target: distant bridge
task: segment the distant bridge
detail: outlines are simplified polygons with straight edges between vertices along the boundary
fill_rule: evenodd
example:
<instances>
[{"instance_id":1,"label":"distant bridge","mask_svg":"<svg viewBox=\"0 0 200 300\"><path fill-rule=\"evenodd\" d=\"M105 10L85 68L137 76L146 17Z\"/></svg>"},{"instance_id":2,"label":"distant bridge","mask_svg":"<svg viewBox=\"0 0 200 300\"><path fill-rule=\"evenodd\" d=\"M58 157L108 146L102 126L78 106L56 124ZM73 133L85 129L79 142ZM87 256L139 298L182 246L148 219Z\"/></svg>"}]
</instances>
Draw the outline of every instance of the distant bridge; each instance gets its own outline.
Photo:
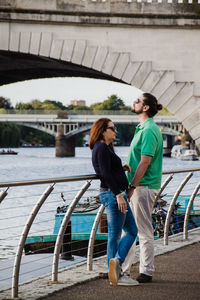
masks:
<instances>
[{"instance_id":1,"label":"distant bridge","mask_svg":"<svg viewBox=\"0 0 200 300\"><path fill-rule=\"evenodd\" d=\"M138 120L137 116L127 111L101 111L95 112L87 111L84 113L80 111L78 114L71 112L61 112L56 114L55 112L52 114L37 112L33 113L31 112L27 114L20 114L20 112L12 114L0 114L0 122L14 123L37 129L45 132L56 137L62 131L66 138L85 132L91 129L92 124L98 119L104 117L109 118L116 124L138 124ZM172 132L178 133L179 131L180 122L176 118L172 116L156 116L154 119L161 129L165 129Z\"/></svg>"},{"instance_id":2,"label":"distant bridge","mask_svg":"<svg viewBox=\"0 0 200 300\"><path fill-rule=\"evenodd\" d=\"M35 113L30 112L29 114L12 113L8 114L0 114L0 122L13 123L29 127L40 130L49 134L55 136L57 142L56 149L56 156L73 156L75 152L75 138L74 140L75 135L86 132L91 129L92 124L98 119L104 117L110 118L115 124L131 124L135 125L138 124L138 117L132 114L128 111L106 111L96 112L86 111L84 115L82 111L78 112L81 114L75 114L72 112L62 112L51 114L47 114L35 111ZM175 117L171 116L155 116L155 121L163 131L179 134L180 123ZM60 138L63 141L60 144ZM64 143L64 146L61 145Z\"/></svg>"}]
</instances>

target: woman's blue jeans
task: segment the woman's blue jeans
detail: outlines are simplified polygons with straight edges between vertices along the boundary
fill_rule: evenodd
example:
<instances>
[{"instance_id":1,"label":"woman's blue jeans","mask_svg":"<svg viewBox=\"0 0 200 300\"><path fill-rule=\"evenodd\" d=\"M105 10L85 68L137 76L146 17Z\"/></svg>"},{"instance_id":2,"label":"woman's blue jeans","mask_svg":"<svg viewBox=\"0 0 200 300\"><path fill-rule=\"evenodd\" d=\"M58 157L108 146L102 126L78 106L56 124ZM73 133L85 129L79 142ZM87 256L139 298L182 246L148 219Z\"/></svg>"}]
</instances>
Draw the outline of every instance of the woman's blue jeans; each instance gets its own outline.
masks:
<instances>
[{"instance_id":1,"label":"woman's blue jeans","mask_svg":"<svg viewBox=\"0 0 200 300\"><path fill-rule=\"evenodd\" d=\"M114 194L110 191L106 191L99 194L101 202L104 206L107 214L108 232L107 255L107 261L109 267L109 262L111 258L118 258L120 262L120 266L123 263L130 249L136 238L137 234L137 227L130 207L128 202L126 193L122 193L127 204L127 212L123 213L119 210L116 198ZM125 233L121 239L122 229Z\"/></svg>"}]
</instances>

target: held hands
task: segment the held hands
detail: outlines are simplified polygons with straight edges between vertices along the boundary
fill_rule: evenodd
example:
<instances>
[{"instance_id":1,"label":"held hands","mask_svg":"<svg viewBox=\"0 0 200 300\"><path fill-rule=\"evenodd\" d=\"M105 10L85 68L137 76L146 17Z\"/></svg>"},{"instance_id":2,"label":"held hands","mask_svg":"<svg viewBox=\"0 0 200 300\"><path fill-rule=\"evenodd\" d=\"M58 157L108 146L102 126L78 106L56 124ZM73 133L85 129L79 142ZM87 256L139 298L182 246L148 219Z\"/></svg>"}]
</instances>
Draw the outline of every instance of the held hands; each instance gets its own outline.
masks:
<instances>
[{"instance_id":1,"label":"held hands","mask_svg":"<svg viewBox=\"0 0 200 300\"><path fill-rule=\"evenodd\" d=\"M130 174L131 170L131 167L129 165L125 164L122 165L124 171L128 171Z\"/></svg>"},{"instance_id":2,"label":"held hands","mask_svg":"<svg viewBox=\"0 0 200 300\"><path fill-rule=\"evenodd\" d=\"M122 194L121 193L117 195L116 196L117 201L118 205L118 209L123 213L126 213L127 209L127 205L125 200Z\"/></svg>"}]
</instances>

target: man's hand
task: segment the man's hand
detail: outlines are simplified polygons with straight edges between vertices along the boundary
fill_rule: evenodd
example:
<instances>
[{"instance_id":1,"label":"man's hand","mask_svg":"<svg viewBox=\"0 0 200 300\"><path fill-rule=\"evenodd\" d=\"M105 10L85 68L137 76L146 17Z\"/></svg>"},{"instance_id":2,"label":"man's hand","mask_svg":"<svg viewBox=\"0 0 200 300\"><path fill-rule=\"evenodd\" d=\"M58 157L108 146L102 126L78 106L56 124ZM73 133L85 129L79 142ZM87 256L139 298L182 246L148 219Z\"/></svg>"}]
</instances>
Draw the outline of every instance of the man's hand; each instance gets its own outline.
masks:
<instances>
[{"instance_id":1,"label":"man's hand","mask_svg":"<svg viewBox=\"0 0 200 300\"><path fill-rule=\"evenodd\" d=\"M131 170L131 167L129 165L125 164L123 165L122 166L124 171L128 171L130 174Z\"/></svg>"},{"instance_id":2,"label":"man's hand","mask_svg":"<svg viewBox=\"0 0 200 300\"><path fill-rule=\"evenodd\" d=\"M141 160L137 168L133 179L131 183L136 187L139 183L140 182L149 166L152 159L152 156L146 155L141 155ZM128 195L128 200L130 203L130 200L134 192L134 188L129 188L127 193Z\"/></svg>"},{"instance_id":3,"label":"man's hand","mask_svg":"<svg viewBox=\"0 0 200 300\"><path fill-rule=\"evenodd\" d=\"M130 200L133 194L135 189L133 188L129 188L127 192L127 196L129 203L130 201Z\"/></svg>"},{"instance_id":4,"label":"man's hand","mask_svg":"<svg viewBox=\"0 0 200 300\"><path fill-rule=\"evenodd\" d=\"M118 209L123 213L126 213L127 209L127 205L125 200L122 194L121 193L117 195L116 196L117 201L118 205Z\"/></svg>"}]
</instances>

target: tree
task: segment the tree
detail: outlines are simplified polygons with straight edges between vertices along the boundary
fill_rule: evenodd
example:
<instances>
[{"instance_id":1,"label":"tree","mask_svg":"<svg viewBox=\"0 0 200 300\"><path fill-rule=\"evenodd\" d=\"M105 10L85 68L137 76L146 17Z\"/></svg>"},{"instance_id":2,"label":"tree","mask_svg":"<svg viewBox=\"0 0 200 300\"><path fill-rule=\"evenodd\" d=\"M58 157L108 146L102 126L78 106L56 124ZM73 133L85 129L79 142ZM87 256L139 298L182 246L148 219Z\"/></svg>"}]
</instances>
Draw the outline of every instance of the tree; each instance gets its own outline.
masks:
<instances>
[{"instance_id":1,"label":"tree","mask_svg":"<svg viewBox=\"0 0 200 300\"><path fill-rule=\"evenodd\" d=\"M5 108L0 108L0 114L6 114L7 112Z\"/></svg>"},{"instance_id":2,"label":"tree","mask_svg":"<svg viewBox=\"0 0 200 300\"><path fill-rule=\"evenodd\" d=\"M53 103L44 102L41 106L40 109L45 110L57 110L57 109Z\"/></svg>"},{"instance_id":3,"label":"tree","mask_svg":"<svg viewBox=\"0 0 200 300\"><path fill-rule=\"evenodd\" d=\"M101 103L102 102L92 104L90 107L93 110L122 110L126 109L126 107L122 99L117 96L117 95L114 94L110 96L105 100Z\"/></svg>"},{"instance_id":4,"label":"tree","mask_svg":"<svg viewBox=\"0 0 200 300\"><path fill-rule=\"evenodd\" d=\"M68 104L67 110L73 110L75 106L71 104L69 106Z\"/></svg>"},{"instance_id":5,"label":"tree","mask_svg":"<svg viewBox=\"0 0 200 300\"><path fill-rule=\"evenodd\" d=\"M20 125L19 128L20 128L21 136L21 141L24 142L32 144L36 143L38 144L42 144L46 146L51 146L55 144L55 137L50 135L45 132L24 126Z\"/></svg>"},{"instance_id":6,"label":"tree","mask_svg":"<svg viewBox=\"0 0 200 300\"><path fill-rule=\"evenodd\" d=\"M83 111L81 110L87 111L92 109L86 106L82 105L80 106L74 106L74 109L72 110L77 111Z\"/></svg>"},{"instance_id":7,"label":"tree","mask_svg":"<svg viewBox=\"0 0 200 300\"><path fill-rule=\"evenodd\" d=\"M20 139L21 135L20 133L19 126L14 124L5 123L1 123L0 126L0 147L18 147L20 143Z\"/></svg>"},{"instance_id":8,"label":"tree","mask_svg":"<svg viewBox=\"0 0 200 300\"><path fill-rule=\"evenodd\" d=\"M68 107L64 106L62 102L53 100L48 100L48 99L44 101L42 105L44 105L51 104L53 108L54 105L54 110L66 110L67 108Z\"/></svg>"},{"instance_id":9,"label":"tree","mask_svg":"<svg viewBox=\"0 0 200 300\"><path fill-rule=\"evenodd\" d=\"M13 107L12 106L9 98L6 98L2 96L0 96L0 108L8 109L12 109Z\"/></svg>"},{"instance_id":10,"label":"tree","mask_svg":"<svg viewBox=\"0 0 200 300\"><path fill-rule=\"evenodd\" d=\"M30 102L24 103L22 103L20 102L16 104L15 109L22 110L65 110L68 108L61 103L61 102L53 100L48 100L48 99L43 101L43 102L39 100L35 99Z\"/></svg>"},{"instance_id":11,"label":"tree","mask_svg":"<svg viewBox=\"0 0 200 300\"><path fill-rule=\"evenodd\" d=\"M38 110L40 109L42 104L41 101L40 101L36 99L34 100L32 100L31 104L33 108L33 109Z\"/></svg>"},{"instance_id":12,"label":"tree","mask_svg":"<svg viewBox=\"0 0 200 300\"><path fill-rule=\"evenodd\" d=\"M101 102L97 102L99 103L95 103L91 105L90 104L90 109L94 110L95 111L103 110L102 106L103 108L103 106Z\"/></svg>"},{"instance_id":13,"label":"tree","mask_svg":"<svg viewBox=\"0 0 200 300\"><path fill-rule=\"evenodd\" d=\"M130 145L132 139L134 134L135 128L136 127L131 124L117 124L117 138L119 141L120 145L128 145L126 146Z\"/></svg>"},{"instance_id":14,"label":"tree","mask_svg":"<svg viewBox=\"0 0 200 300\"><path fill-rule=\"evenodd\" d=\"M125 105L122 99L118 97L119 96L112 94L114 95L109 96L103 103L103 110L119 110L123 107L125 107Z\"/></svg>"},{"instance_id":15,"label":"tree","mask_svg":"<svg viewBox=\"0 0 200 300\"><path fill-rule=\"evenodd\" d=\"M33 107L31 103L24 103L20 102L16 104L15 107L16 110L33 110Z\"/></svg>"}]
</instances>

